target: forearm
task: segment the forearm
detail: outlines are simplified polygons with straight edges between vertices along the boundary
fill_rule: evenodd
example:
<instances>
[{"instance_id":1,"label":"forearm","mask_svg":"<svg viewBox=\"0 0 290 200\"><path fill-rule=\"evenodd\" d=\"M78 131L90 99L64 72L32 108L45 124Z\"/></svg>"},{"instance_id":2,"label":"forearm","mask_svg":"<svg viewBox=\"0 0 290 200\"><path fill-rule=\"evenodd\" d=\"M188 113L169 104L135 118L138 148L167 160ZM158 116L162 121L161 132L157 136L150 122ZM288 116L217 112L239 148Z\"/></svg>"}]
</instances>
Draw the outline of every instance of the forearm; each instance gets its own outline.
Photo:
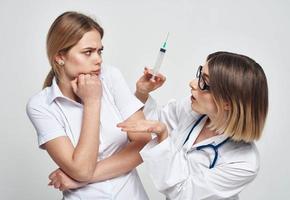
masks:
<instances>
[{"instance_id":1,"label":"forearm","mask_svg":"<svg viewBox=\"0 0 290 200\"><path fill-rule=\"evenodd\" d=\"M84 180L79 180L75 179L71 176L60 169L56 170L49 175L50 182L49 185L53 185L59 187L58 182L62 183L63 189L74 189L82 187L90 183L92 183L110 179L124 174L130 171L140 164L142 160L139 154L140 149L145 145L141 143L132 142L127 144L125 148L119 152L97 163L93 176L88 180L82 181Z\"/></svg>"},{"instance_id":2,"label":"forearm","mask_svg":"<svg viewBox=\"0 0 290 200\"><path fill-rule=\"evenodd\" d=\"M117 177L126 173L127 173L138 166L142 161L139 151L144 147L145 143L143 142L129 142L126 147L119 152L97 163L93 177L90 182L97 182Z\"/></svg>"},{"instance_id":3,"label":"forearm","mask_svg":"<svg viewBox=\"0 0 290 200\"><path fill-rule=\"evenodd\" d=\"M135 132L136 136L134 137L135 141L129 143L119 152L97 163L94 173L93 177L92 182L95 182L105 180L119 176L128 172L133 169L137 166L142 162L139 152L151 138L151 134L139 132ZM126 121L128 122L132 121L136 121L144 119L144 115L142 111L139 110L129 117ZM128 136L132 134L129 131Z\"/></svg>"},{"instance_id":4,"label":"forearm","mask_svg":"<svg viewBox=\"0 0 290 200\"><path fill-rule=\"evenodd\" d=\"M81 132L78 144L75 148L72 156L73 162L76 166L86 174L90 175L91 174L92 175L96 166L97 158L98 158L99 142L99 131L100 109L100 103L95 104L97 105L88 105L84 104L83 117L82 121L83 121L81 129Z\"/></svg>"}]
</instances>

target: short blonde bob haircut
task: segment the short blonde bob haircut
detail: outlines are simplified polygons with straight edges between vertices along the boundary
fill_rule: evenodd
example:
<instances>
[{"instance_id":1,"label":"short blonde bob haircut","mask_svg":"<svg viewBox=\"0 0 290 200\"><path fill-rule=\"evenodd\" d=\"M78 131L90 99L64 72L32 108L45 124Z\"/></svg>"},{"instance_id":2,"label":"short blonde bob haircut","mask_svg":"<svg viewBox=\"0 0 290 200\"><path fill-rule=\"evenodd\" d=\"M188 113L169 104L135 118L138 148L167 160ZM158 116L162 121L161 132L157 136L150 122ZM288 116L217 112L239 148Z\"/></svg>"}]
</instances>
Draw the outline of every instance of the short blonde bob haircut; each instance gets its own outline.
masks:
<instances>
[{"instance_id":1,"label":"short blonde bob haircut","mask_svg":"<svg viewBox=\"0 0 290 200\"><path fill-rule=\"evenodd\" d=\"M55 56L59 54L66 54L73 46L77 44L79 40L83 37L84 34L92 30L97 30L100 34L102 39L104 32L103 28L94 20L88 16L74 11L70 11L64 13L57 17L51 26L48 32L46 45L47 49L47 54L51 67L51 69L46 78L44 82L43 88L51 85L54 77L58 78L59 72L61 67L55 60Z\"/></svg>"},{"instance_id":2,"label":"short blonde bob haircut","mask_svg":"<svg viewBox=\"0 0 290 200\"><path fill-rule=\"evenodd\" d=\"M216 52L211 54L207 58L207 62L209 73L209 78L210 90L218 109L216 120L212 121L209 127L218 131L219 132L223 132L233 139L235 141L251 142L260 139L265 122L268 110L268 88L265 74L261 66L252 59L246 56L228 52ZM224 110L225 102L228 106L230 110Z\"/></svg>"}]
</instances>

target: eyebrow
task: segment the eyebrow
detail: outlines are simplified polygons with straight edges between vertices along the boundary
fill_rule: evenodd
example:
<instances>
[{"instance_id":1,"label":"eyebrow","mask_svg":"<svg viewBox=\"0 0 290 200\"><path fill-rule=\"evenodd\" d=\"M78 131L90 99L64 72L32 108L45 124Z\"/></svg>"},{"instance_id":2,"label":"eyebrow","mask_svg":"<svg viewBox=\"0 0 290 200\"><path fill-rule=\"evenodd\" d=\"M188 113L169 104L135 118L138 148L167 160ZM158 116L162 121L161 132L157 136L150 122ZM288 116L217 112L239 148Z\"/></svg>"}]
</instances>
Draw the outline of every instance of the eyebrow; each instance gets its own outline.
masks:
<instances>
[{"instance_id":1,"label":"eyebrow","mask_svg":"<svg viewBox=\"0 0 290 200\"><path fill-rule=\"evenodd\" d=\"M97 48L90 47L86 47L81 50L96 50ZM104 46L100 46L102 47L97 50L103 50L104 48Z\"/></svg>"}]
</instances>

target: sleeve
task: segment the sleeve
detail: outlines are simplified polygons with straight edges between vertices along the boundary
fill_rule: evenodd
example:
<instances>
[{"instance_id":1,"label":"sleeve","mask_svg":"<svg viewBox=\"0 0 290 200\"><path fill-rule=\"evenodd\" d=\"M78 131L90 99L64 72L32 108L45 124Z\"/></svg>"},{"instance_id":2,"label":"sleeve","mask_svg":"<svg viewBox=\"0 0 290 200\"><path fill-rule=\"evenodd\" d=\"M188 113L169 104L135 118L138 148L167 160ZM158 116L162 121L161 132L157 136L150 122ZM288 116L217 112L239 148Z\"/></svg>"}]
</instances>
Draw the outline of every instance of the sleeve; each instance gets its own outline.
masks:
<instances>
[{"instance_id":1,"label":"sleeve","mask_svg":"<svg viewBox=\"0 0 290 200\"><path fill-rule=\"evenodd\" d=\"M112 78L111 83L112 91L115 103L122 116L123 119L127 119L129 117L144 106L142 102L137 99L130 90L123 76L120 71L116 68L111 67L111 71L112 69L111 78Z\"/></svg>"},{"instance_id":2,"label":"sleeve","mask_svg":"<svg viewBox=\"0 0 290 200\"><path fill-rule=\"evenodd\" d=\"M169 136L167 139L158 144L156 139L153 140L144 147L140 153L147 169L152 179L154 184L158 190L166 195L170 199L195 199L206 200L225 199L237 195L248 184L254 179L257 173L258 169L254 169L250 164L243 161L234 162L222 165L219 165L211 169L208 168L208 166L204 166L193 160L190 162L187 154L183 150L179 151L177 149Z\"/></svg>"},{"instance_id":3,"label":"sleeve","mask_svg":"<svg viewBox=\"0 0 290 200\"><path fill-rule=\"evenodd\" d=\"M159 106L155 100L154 100L150 95L145 103L143 111L145 115L146 119L154 120L158 120L166 124L169 130L169 132L172 132L172 130L176 129L179 123L180 124L181 123L181 119L183 119L183 123L184 123L185 119L191 121L198 117L199 116L198 114L193 112L189 100L189 98L185 98L179 101L174 100L174 99L170 100L167 104L163 106Z\"/></svg>"},{"instance_id":4,"label":"sleeve","mask_svg":"<svg viewBox=\"0 0 290 200\"><path fill-rule=\"evenodd\" d=\"M43 149L42 145L47 142L55 138L62 136L66 136L66 134L64 128L61 124L52 113L49 112L48 108L44 108L46 106L33 103L31 101L27 103L26 110L28 116L32 123L37 133L39 147Z\"/></svg>"}]
</instances>

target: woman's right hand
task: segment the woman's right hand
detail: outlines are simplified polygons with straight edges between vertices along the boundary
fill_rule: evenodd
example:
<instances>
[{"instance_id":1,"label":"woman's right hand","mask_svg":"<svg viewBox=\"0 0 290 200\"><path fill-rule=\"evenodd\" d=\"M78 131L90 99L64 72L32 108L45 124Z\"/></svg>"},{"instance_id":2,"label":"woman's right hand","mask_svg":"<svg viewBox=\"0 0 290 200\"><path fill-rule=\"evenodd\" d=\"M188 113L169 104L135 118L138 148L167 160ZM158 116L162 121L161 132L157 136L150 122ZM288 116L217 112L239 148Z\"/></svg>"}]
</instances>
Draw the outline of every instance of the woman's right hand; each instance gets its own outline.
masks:
<instances>
[{"instance_id":1,"label":"woman's right hand","mask_svg":"<svg viewBox=\"0 0 290 200\"><path fill-rule=\"evenodd\" d=\"M101 99L102 93L102 85L100 80L98 76L97 75L85 74L80 74L79 76L72 81L71 82L72 87L75 94L81 99L84 104L89 103L93 103L97 102Z\"/></svg>"},{"instance_id":2,"label":"woman's right hand","mask_svg":"<svg viewBox=\"0 0 290 200\"><path fill-rule=\"evenodd\" d=\"M147 99L149 94L149 93L155 90L163 85L166 80L166 77L159 73L152 79L153 74L151 69L148 69L146 66L143 73L143 74L136 83L136 90L135 94L144 104Z\"/></svg>"},{"instance_id":3,"label":"woman's right hand","mask_svg":"<svg viewBox=\"0 0 290 200\"><path fill-rule=\"evenodd\" d=\"M54 171L49 175L50 182L47 184L50 186L54 186L54 188L58 189L61 191L65 191L71 189L75 189L80 188L88 184L90 182L79 182L73 179L66 174L60 169L58 169Z\"/></svg>"},{"instance_id":4,"label":"woman's right hand","mask_svg":"<svg viewBox=\"0 0 290 200\"><path fill-rule=\"evenodd\" d=\"M142 133L142 132L146 134L150 133L154 133L157 135L159 144L161 142L168 137L168 132L167 128L165 124L159 121L153 120L136 120L134 121L125 121L118 124L117 123L117 127L121 128L122 131L131 133L131 135L128 135L131 140L134 140L134 134L132 136L132 132L133 133L139 134Z\"/></svg>"}]
</instances>

